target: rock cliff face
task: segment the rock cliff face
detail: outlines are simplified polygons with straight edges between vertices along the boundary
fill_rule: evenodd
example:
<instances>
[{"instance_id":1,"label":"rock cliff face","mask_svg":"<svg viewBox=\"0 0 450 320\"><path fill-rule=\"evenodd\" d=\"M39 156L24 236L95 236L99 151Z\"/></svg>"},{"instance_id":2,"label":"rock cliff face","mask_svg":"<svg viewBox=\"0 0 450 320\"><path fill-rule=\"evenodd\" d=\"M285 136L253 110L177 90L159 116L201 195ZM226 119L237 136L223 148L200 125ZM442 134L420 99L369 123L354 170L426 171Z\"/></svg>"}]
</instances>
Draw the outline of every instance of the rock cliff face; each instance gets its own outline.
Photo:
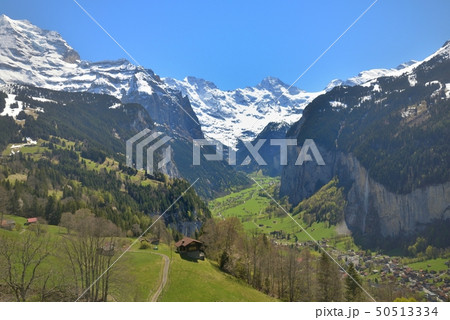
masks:
<instances>
[{"instance_id":1,"label":"rock cliff face","mask_svg":"<svg viewBox=\"0 0 450 320\"><path fill-rule=\"evenodd\" d=\"M338 176L341 183L344 187L348 204L345 210L345 221L350 230L369 237L376 236L389 237L406 236L419 232L423 226L435 220L450 219L450 182L420 188L406 194L399 194L389 191L381 184L372 179L369 173L354 156L340 152L335 153L318 146L326 165L319 166L314 162L308 162L301 166L288 165L282 173L281 195L288 195L292 203L298 203L311 195L335 176ZM293 150L290 156L297 156L293 153L299 152Z\"/></svg>"},{"instance_id":2,"label":"rock cliff face","mask_svg":"<svg viewBox=\"0 0 450 320\"><path fill-rule=\"evenodd\" d=\"M304 110L302 118L287 131L287 138L297 139L299 147L307 139L313 139L325 161L325 166L318 166L315 161L304 163L301 167L292 164L300 151L291 148L288 158L291 163L283 169L280 190L281 196L288 196L293 205L312 195L336 175L344 187L347 204L345 211L345 221L349 228L369 241L379 236L392 238L417 234L428 224L450 219L450 145L448 139L450 133L450 43L446 43L443 47L423 61L410 66L406 73L374 79L357 86L339 86L313 100Z\"/></svg>"},{"instance_id":3,"label":"rock cliff face","mask_svg":"<svg viewBox=\"0 0 450 320\"><path fill-rule=\"evenodd\" d=\"M371 235L378 234L384 237L393 237L413 234L420 231L423 226L435 220L450 219L450 183L439 184L416 189L407 194L398 194L388 191L384 186L370 178L370 175L354 156L340 154L336 167L340 169L335 173L342 178L343 182L350 186L347 195L348 205L345 211L345 218L348 226L353 230L358 229L361 233Z\"/></svg>"},{"instance_id":4,"label":"rock cliff face","mask_svg":"<svg viewBox=\"0 0 450 320\"><path fill-rule=\"evenodd\" d=\"M320 153L325 163L325 166L318 166L315 161L309 162L305 162L300 167L293 164L300 151L300 148L288 148L288 165L283 168L281 177L280 196L289 196L289 201L293 204L297 204L301 201L311 196L323 186L332 179L335 173L335 153L329 151L317 144Z\"/></svg>"}]
</instances>

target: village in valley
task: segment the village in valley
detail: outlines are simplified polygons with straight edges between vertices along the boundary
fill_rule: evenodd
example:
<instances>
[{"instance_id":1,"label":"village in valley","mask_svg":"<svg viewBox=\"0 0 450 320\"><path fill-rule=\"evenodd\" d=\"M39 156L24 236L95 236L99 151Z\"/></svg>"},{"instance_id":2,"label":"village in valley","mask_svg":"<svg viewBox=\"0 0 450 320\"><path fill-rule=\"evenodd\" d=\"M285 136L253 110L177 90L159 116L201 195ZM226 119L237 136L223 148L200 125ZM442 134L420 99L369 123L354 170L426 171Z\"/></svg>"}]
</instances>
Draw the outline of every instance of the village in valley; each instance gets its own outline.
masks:
<instances>
[{"instance_id":1,"label":"village in valley","mask_svg":"<svg viewBox=\"0 0 450 320\"><path fill-rule=\"evenodd\" d=\"M212 210L221 219L231 216L239 217L248 231L265 233L276 246L295 247L299 250L306 248L313 252L320 253L322 249L327 251L345 269L352 263L368 287L376 288L383 286L393 291L403 291L416 294L424 301L450 301L450 256L447 251L438 257L427 256L424 252L417 257L406 257L395 254L387 254L379 251L363 250L355 244L348 230L340 235L338 228L325 223L314 223L309 227L303 224L297 215L290 219L284 212L273 213L268 210L276 211L270 205L270 199L258 192L257 188L253 187L228 196L211 203ZM278 180L267 177L257 177L260 184L267 188L276 187ZM340 270L342 277L346 276L344 271ZM296 224L292 219L296 220Z\"/></svg>"},{"instance_id":2,"label":"village in valley","mask_svg":"<svg viewBox=\"0 0 450 320\"><path fill-rule=\"evenodd\" d=\"M444 259L440 258L441 265L434 266L425 260L423 268L414 268L402 263L402 259L398 257L363 251L357 251L350 249L346 251L342 251L330 245L330 240L320 240L318 244L345 266L352 264L369 286L374 287L378 287L381 282L391 284L393 289L397 287L404 288L416 293L421 293L426 301L436 301L445 302L450 300L450 259ZM300 247L308 247L312 249L317 248L317 243L311 241L297 244Z\"/></svg>"}]
</instances>

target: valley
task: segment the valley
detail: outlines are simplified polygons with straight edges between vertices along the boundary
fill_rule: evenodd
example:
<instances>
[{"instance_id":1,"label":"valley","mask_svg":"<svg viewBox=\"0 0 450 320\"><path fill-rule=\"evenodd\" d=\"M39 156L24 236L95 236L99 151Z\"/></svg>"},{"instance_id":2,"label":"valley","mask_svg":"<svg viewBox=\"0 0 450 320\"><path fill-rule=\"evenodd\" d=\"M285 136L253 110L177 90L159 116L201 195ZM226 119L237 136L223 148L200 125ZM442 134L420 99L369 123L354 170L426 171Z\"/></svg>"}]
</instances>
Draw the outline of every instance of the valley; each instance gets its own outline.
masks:
<instances>
[{"instance_id":1,"label":"valley","mask_svg":"<svg viewBox=\"0 0 450 320\"><path fill-rule=\"evenodd\" d=\"M420 61L406 62L395 68L365 70L346 80L332 79L322 90L306 91L268 75L254 85L225 91L210 81L190 76L180 79L159 76L154 71L124 59L100 61L83 60L58 32L45 30L26 20L16 20L0 15L0 301L171 302L265 302L450 301L450 135L450 41ZM200 148L200 165L194 161L194 151L200 140L206 143ZM226 163L234 156L238 166Z\"/></svg>"},{"instance_id":2,"label":"valley","mask_svg":"<svg viewBox=\"0 0 450 320\"><path fill-rule=\"evenodd\" d=\"M396 295L395 291L402 291L391 287L395 284L406 291L418 293L416 297L428 301L447 301L447 295L450 290L450 252L446 251L433 255L429 252L424 254L419 257L413 258L394 252L385 252L374 250L366 250L355 243L350 231L342 226L345 224L341 221L335 226L326 222L314 222L310 225L306 224L296 208L291 209L292 216L303 228L299 226L281 210L262 191L256 183L251 187L214 200L209 203L212 215L219 219L224 219L228 217L237 217L241 222L246 232L250 234L264 233L273 243L279 246L295 247L299 249L308 248L315 255L319 256L321 251L319 246L328 252L343 266L348 266L351 262L370 288L375 292L383 283L387 285L391 300L395 299ZM251 176L266 190L274 194L279 186L279 179L275 178L265 177L260 173ZM290 207L281 200L277 199L286 208ZM314 196L320 196L320 191Z\"/></svg>"},{"instance_id":3,"label":"valley","mask_svg":"<svg viewBox=\"0 0 450 320\"><path fill-rule=\"evenodd\" d=\"M284 211L277 206L264 192L258 185L253 184L251 188L248 188L211 201L209 205L212 215L218 218L236 217L240 219L243 224L244 229L248 232L253 232L264 233L274 238L276 243L283 245L311 242L312 239L293 221L288 217ZM309 226L302 221L301 216L298 215L293 217L313 238L320 241L325 240L331 240L339 246L343 246L344 242L350 248L354 248L353 240L344 234L339 234L335 226L322 222L314 222ZM253 174L249 176L254 179L266 190L273 194L277 194L280 182L279 178L274 178L263 176L260 174ZM290 208L285 199L279 203L285 208Z\"/></svg>"}]
</instances>

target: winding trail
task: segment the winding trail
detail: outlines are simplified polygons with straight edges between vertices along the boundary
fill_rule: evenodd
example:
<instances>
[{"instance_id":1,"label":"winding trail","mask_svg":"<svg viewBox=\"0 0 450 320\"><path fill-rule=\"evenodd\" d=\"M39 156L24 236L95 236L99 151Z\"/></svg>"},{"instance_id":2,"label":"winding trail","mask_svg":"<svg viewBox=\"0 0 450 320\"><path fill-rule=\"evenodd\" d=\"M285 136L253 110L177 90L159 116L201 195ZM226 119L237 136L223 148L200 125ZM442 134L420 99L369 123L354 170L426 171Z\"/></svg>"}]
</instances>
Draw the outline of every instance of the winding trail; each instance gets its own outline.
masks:
<instances>
[{"instance_id":1,"label":"winding trail","mask_svg":"<svg viewBox=\"0 0 450 320\"><path fill-rule=\"evenodd\" d=\"M163 257L164 261L163 274L162 272L160 283L155 293L152 297L150 301L153 302L157 302L158 299L167 282L170 263L170 260L168 256L164 254L153 252L150 253L153 254L158 255L162 257Z\"/></svg>"}]
</instances>

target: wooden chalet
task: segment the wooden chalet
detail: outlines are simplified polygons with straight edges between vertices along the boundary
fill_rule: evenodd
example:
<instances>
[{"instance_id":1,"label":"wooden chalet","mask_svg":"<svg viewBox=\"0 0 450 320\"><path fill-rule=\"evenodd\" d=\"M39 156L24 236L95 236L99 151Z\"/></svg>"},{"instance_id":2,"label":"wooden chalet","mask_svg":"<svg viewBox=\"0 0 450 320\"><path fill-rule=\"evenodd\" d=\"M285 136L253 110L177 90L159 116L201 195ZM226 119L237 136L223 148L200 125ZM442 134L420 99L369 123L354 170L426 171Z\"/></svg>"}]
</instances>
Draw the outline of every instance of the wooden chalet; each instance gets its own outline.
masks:
<instances>
[{"instance_id":1,"label":"wooden chalet","mask_svg":"<svg viewBox=\"0 0 450 320\"><path fill-rule=\"evenodd\" d=\"M187 237L185 237L179 241L175 243L176 250L180 255L183 258L193 260L204 260L204 256L202 248L203 248L203 243L200 241Z\"/></svg>"},{"instance_id":2,"label":"wooden chalet","mask_svg":"<svg viewBox=\"0 0 450 320\"><path fill-rule=\"evenodd\" d=\"M26 223L24 224L27 225L33 224L38 222L38 218L34 217L32 218L28 218Z\"/></svg>"},{"instance_id":3,"label":"wooden chalet","mask_svg":"<svg viewBox=\"0 0 450 320\"><path fill-rule=\"evenodd\" d=\"M13 220L2 220L0 224L0 227L7 230L13 230L15 227L15 221Z\"/></svg>"}]
</instances>

